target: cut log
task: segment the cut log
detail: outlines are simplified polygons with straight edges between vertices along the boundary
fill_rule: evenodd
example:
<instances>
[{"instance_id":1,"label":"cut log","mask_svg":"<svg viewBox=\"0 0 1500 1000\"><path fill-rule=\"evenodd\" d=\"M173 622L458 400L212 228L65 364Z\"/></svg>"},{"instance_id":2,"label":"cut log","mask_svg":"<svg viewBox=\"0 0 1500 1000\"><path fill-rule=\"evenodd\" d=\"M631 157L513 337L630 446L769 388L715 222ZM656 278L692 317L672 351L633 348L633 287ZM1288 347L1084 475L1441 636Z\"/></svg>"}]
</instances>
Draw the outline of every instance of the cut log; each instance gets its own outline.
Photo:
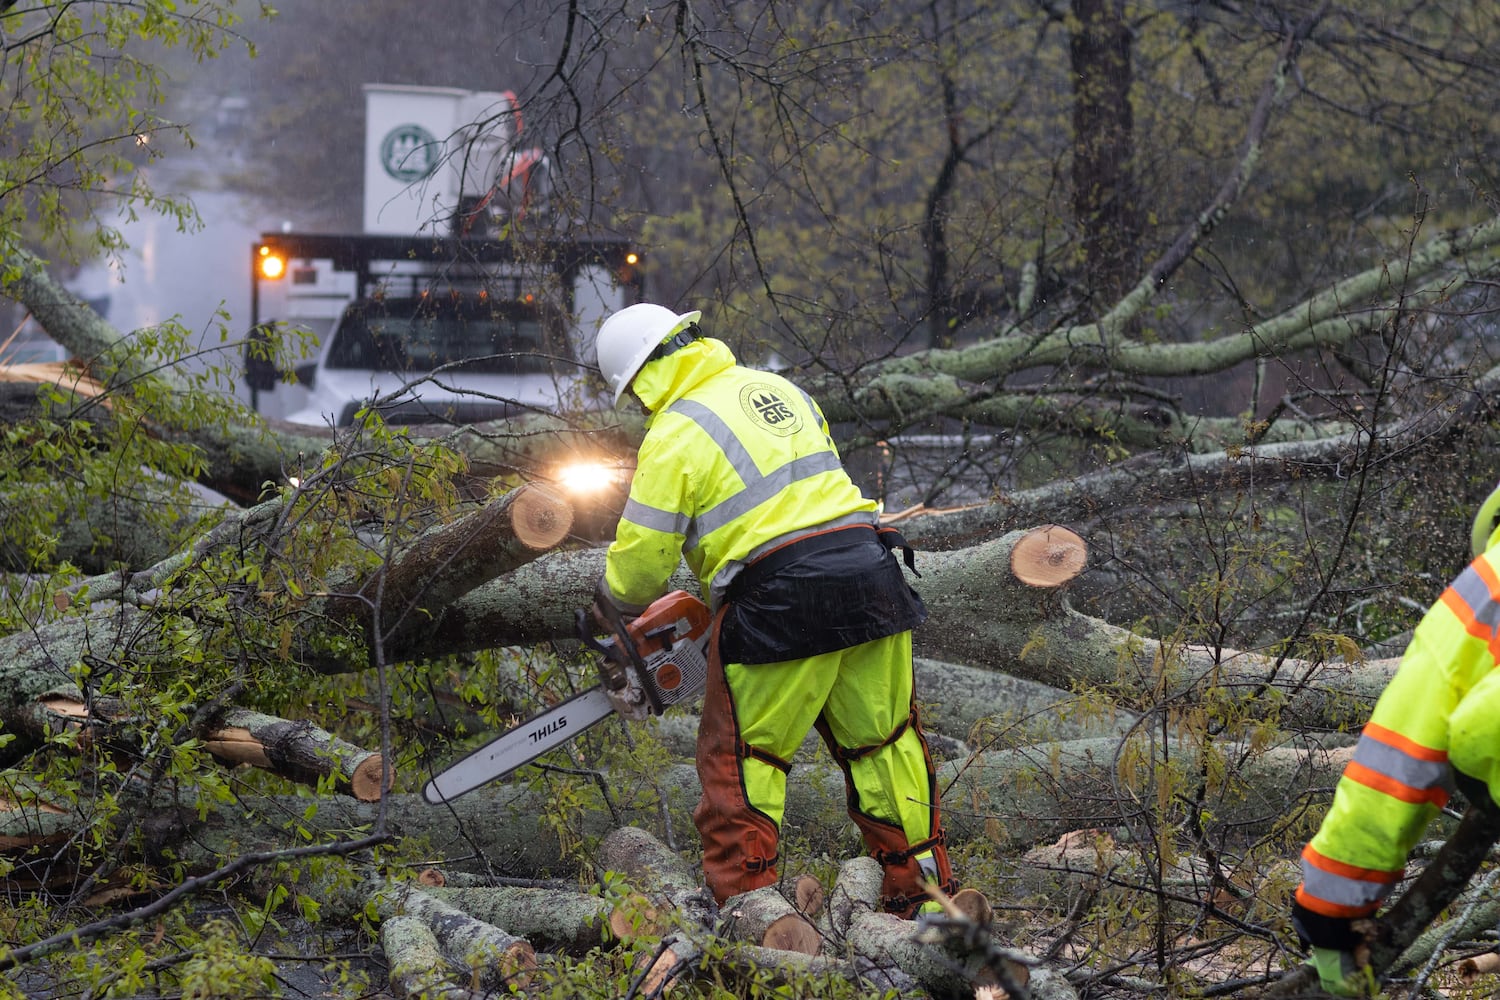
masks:
<instances>
[{"instance_id":1,"label":"cut log","mask_svg":"<svg viewBox=\"0 0 1500 1000\"><path fill-rule=\"evenodd\" d=\"M131 712L119 699L96 696L87 703L77 688L70 685L61 685L56 688L42 693L33 700L16 705L0 705L0 728L20 738L5 750L6 755L23 753L66 733L75 735L77 747L87 747L95 738L97 730L130 721Z\"/></svg>"},{"instance_id":2,"label":"cut log","mask_svg":"<svg viewBox=\"0 0 1500 1000\"><path fill-rule=\"evenodd\" d=\"M599 849L599 863L605 870L622 873L627 884L656 902L663 904L662 909L674 911L690 926L705 928L712 926L717 908L698 871L687 863L681 856L642 828L627 826L612 830L602 838ZM612 920L610 925L619 933L621 928Z\"/></svg>"},{"instance_id":3,"label":"cut log","mask_svg":"<svg viewBox=\"0 0 1500 1000\"><path fill-rule=\"evenodd\" d=\"M469 1000L471 993L461 982L457 971L449 967L440 950L432 930L416 916L398 916L383 920L380 929L381 944L389 964L388 983L391 992L398 998L429 998L433 1000Z\"/></svg>"},{"instance_id":4,"label":"cut log","mask_svg":"<svg viewBox=\"0 0 1500 1000\"><path fill-rule=\"evenodd\" d=\"M993 919L993 907L986 895L975 888L965 887L957 891L951 899L955 908L973 923L984 925L989 924Z\"/></svg>"},{"instance_id":5,"label":"cut log","mask_svg":"<svg viewBox=\"0 0 1500 1000\"><path fill-rule=\"evenodd\" d=\"M636 892L627 892L611 909L608 918L608 926L613 938L623 941L646 937L660 937L670 929L670 921L663 910L644 894Z\"/></svg>"},{"instance_id":6,"label":"cut log","mask_svg":"<svg viewBox=\"0 0 1500 1000\"><path fill-rule=\"evenodd\" d=\"M716 940L707 948L708 937L688 929L671 934L640 975L636 992L643 996L660 996L668 994L673 984L687 980L702 979L716 984L721 990L732 991L743 982L746 987L753 983L762 989L767 985L777 988L806 987L808 978L821 978L844 982L865 981L881 990L909 993L915 984L897 968L888 976L861 960L850 962L847 957L819 956L739 942L726 944Z\"/></svg>"},{"instance_id":7,"label":"cut log","mask_svg":"<svg viewBox=\"0 0 1500 1000\"><path fill-rule=\"evenodd\" d=\"M929 619L913 635L920 656L995 670L1054 687L1088 686L1119 693L1122 703L1144 691L1173 690L1179 699L1207 689L1241 695L1250 710L1275 708L1283 725L1358 728L1395 671L1396 659L1345 663L1303 661L1237 650L1188 645L1167 645L1071 610L1065 600L1069 573L1082 567L1076 545L1054 526L1014 532L963 550L921 552L919 590L930 611ZM1016 572L1044 582L1039 586L1028 584Z\"/></svg>"},{"instance_id":8,"label":"cut log","mask_svg":"<svg viewBox=\"0 0 1500 1000\"><path fill-rule=\"evenodd\" d=\"M470 973L485 990L499 990L525 986L536 967L535 951L530 943L500 928L474 917L452 905L436 898L418 885L385 884L374 892L373 901L382 919L404 916L416 917L430 929L439 950L453 965Z\"/></svg>"},{"instance_id":9,"label":"cut log","mask_svg":"<svg viewBox=\"0 0 1500 1000\"><path fill-rule=\"evenodd\" d=\"M829 947L850 951L880 968L898 968L935 997L973 997L976 986L1002 984L1002 977L986 967L984 961L932 944L922 937L926 925L881 911L881 884L883 869L873 858L861 857L843 861L828 900ZM972 940L992 947L980 950L985 960L997 961L989 927L960 919ZM1012 992L1012 1000L1023 1000L1025 992ZM1019 953L1007 955L1013 961Z\"/></svg>"},{"instance_id":10,"label":"cut log","mask_svg":"<svg viewBox=\"0 0 1500 1000\"><path fill-rule=\"evenodd\" d=\"M978 985L995 985L994 979L976 981L976 970L965 965L960 967L942 950L920 939L918 923L890 914L861 908L854 912L846 943L859 955L878 965L894 966L913 978L919 986L938 1000L971 1000ZM1026 1000L1022 994L1012 1000Z\"/></svg>"},{"instance_id":11,"label":"cut log","mask_svg":"<svg viewBox=\"0 0 1500 1000\"><path fill-rule=\"evenodd\" d=\"M348 743L309 722L288 720L238 708L228 708L212 718L202 732L205 748L217 759L230 766L250 765L302 784L315 785L323 779L332 777L335 789L367 802L379 799L384 764L382 755ZM10 715L11 729L18 729L37 742L67 731L77 732L83 744L91 741L97 728L107 732L129 719L129 710L117 699L95 699L86 703L81 695L55 690ZM385 788L390 788L395 780L393 775L385 778Z\"/></svg>"},{"instance_id":12,"label":"cut log","mask_svg":"<svg viewBox=\"0 0 1500 1000\"><path fill-rule=\"evenodd\" d=\"M579 892L539 888L502 886L480 887L426 887L428 894L488 924L502 928L544 949L580 954L610 941L613 936L609 926L610 906L604 899Z\"/></svg>"},{"instance_id":13,"label":"cut log","mask_svg":"<svg viewBox=\"0 0 1500 1000\"><path fill-rule=\"evenodd\" d=\"M792 879L792 902L798 912L810 918L816 917L821 913L826 897L826 891L818 878L809 874L801 874Z\"/></svg>"},{"instance_id":14,"label":"cut log","mask_svg":"<svg viewBox=\"0 0 1500 1000\"><path fill-rule=\"evenodd\" d=\"M237 708L222 712L204 736L205 748L217 758L231 765L249 764L298 782L315 785L322 779L333 777L336 789L349 793L359 801L373 802L379 799L383 783L387 790L393 785L394 774L386 775L383 755L350 744L306 721L292 721Z\"/></svg>"},{"instance_id":15,"label":"cut log","mask_svg":"<svg viewBox=\"0 0 1500 1000\"><path fill-rule=\"evenodd\" d=\"M1018 581L1030 587L1053 588L1064 586L1083 572L1087 564L1087 548L1082 538L1069 529L1056 525L1043 525L1024 534L1012 547L1010 557L1010 573Z\"/></svg>"},{"instance_id":16,"label":"cut log","mask_svg":"<svg viewBox=\"0 0 1500 1000\"><path fill-rule=\"evenodd\" d=\"M1461 982L1466 986L1472 986L1475 980L1480 976L1500 972L1500 953L1490 951L1464 960L1459 963L1458 972Z\"/></svg>"},{"instance_id":17,"label":"cut log","mask_svg":"<svg viewBox=\"0 0 1500 1000\"><path fill-rule=\"evenodd\" d=\"M787 897L780 886L767 886L730 897L720 908L720 927L731 938L775 949L800 952L809 956L821 952L822 938L814 924Z\"/></svg>"},{"instance_id":18,"label":"cut log","mask_svg":"<svg viewBox=\"0 0 1500 1000\"><path fill-rule=\"evenodd\" d=\"M825 913L819 923L829 950L841 949L857 914L863 912L878 912L881 908L883 869L873 857L863 856L847 859L841 863L832 889L828 896Z\"/></svg>"}]
</instances>

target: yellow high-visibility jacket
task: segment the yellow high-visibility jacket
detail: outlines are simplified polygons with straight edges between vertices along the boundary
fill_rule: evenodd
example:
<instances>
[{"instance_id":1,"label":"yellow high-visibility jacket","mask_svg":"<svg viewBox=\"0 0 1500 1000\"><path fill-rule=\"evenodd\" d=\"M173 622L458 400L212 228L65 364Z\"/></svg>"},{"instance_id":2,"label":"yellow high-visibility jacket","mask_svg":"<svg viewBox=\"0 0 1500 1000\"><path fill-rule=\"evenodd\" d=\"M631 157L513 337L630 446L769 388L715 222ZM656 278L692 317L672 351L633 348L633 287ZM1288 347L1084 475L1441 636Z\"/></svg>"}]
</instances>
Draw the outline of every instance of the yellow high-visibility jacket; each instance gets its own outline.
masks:
<instances>
[{"instance_id":1,"label":"yellow high-visibility jacket","mask_svg":"<svg viewBox=\"0 0 1500 1000\"><path fill-rule=\"evenodd\" d=\"M738 366L729 347L716 339L702 338L642 368L631 388L651 412L626 506L606 558L605 595L622 611L636 614L662 593L682 557L699 579L705 601L716 610L735 575L757 556L812 529L878 523L876 502L865 497L845 472L821 410L805 391L778 375Z\"/></svg>"},{"instance_id":2,"label":"yellow high-visibility jacket","mask_svg":"<svg viewBox=\"0 0 1500 1000\"><path fill-rule=\"evenodd\" d=\"M1500 658L1500 549L1493 545L1450 585L1416 628L1398 670L1381 695L1336 788L1333 802L1320 828L1302 853L1303 881L1297 890L1294 917L1309 944L1325 947L1348 947L1348 921L1373 914L1401 877L1407 855L1451 794L1454 770L1478 781L1500 802L1500 673L1494 670Z\"/></svg>"}]
</instances>

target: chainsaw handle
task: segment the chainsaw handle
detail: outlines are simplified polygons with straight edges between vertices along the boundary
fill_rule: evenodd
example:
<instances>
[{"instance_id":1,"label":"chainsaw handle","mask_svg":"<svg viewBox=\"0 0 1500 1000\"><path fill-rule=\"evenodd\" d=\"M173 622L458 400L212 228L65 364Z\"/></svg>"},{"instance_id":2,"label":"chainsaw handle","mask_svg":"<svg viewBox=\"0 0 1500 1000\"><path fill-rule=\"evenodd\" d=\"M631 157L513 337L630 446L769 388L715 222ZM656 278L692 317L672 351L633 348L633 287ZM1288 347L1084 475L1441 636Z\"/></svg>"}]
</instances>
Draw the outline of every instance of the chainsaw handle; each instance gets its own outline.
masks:
<instances>
[{"instance_id":1,"label":"chainsaw handle","mask_svg":"<svg viewBox=\"0 0 1500 1000\"><path fill-rule=\"evenodd\" d=\"M664 708L648 668L631 638L622 615L611 600L596 600L595 604L603 611L613 629L616 649L623 649L627 666L635 671L641 688L650 704L652 714L661 715ZM620 686L624 686L623 677Z\"/></svg>"},{"instance_id":2,"label":"chainsaw handle","mask_svg":"<svg viewBox=\"0 0 1500 1000\"><path fill-rule=\"evenodd\" d=\"M622 691L628 683L623 671L623 665L619 662L615 648L595 638L589 625L590 617L586 609L577 609L575 616L575 624L580 641L600 656L600 675L607 689L614 692Z\"/></svg>"}]
</instances>

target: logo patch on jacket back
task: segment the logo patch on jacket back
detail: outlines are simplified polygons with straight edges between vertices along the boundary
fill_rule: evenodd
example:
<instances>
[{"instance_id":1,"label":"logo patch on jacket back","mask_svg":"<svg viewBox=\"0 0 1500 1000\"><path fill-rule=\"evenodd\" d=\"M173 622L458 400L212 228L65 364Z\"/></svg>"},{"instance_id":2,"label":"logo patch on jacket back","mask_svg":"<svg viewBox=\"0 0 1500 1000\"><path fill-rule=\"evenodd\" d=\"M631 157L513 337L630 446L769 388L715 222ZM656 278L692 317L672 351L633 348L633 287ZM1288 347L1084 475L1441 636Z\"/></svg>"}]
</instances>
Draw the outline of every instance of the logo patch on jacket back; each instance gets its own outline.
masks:
<instances>
[{"instance_id":1,"label":"logo patch on jacket back","mask_svg":"<svg viewBox=\"0 0 1500 1000\"><path fill-rule=\"evenodd\" d=\"M740 404L747 417L770 432L779 436L789 436L802 427L802 417L790 404L780 389L768 383L757 382L746 385L740 392Z\"/></svg>"}]
</instances>

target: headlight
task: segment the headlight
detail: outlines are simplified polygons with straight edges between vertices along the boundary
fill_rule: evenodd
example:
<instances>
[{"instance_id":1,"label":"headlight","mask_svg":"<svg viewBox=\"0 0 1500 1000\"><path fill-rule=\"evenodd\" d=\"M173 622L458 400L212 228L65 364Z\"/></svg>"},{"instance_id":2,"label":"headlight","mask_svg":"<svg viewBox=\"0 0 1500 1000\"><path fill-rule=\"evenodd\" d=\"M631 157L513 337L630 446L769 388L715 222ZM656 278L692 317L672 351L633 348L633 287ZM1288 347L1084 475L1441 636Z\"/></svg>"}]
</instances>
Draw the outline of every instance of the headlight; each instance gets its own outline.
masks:
<instances>
[{"instance_id":1,"label":"headlight","mask_svg":"<svg viewBox=\"0 0 1500 1000\"><path fill-rule=\"evenodd\" d=\"M555 470L554 479L563 490L573 495L591 495L618 489L625 477L624 471L615 465L600 461L586 460L568 464Z\"/></svg>"}]
</instances>

